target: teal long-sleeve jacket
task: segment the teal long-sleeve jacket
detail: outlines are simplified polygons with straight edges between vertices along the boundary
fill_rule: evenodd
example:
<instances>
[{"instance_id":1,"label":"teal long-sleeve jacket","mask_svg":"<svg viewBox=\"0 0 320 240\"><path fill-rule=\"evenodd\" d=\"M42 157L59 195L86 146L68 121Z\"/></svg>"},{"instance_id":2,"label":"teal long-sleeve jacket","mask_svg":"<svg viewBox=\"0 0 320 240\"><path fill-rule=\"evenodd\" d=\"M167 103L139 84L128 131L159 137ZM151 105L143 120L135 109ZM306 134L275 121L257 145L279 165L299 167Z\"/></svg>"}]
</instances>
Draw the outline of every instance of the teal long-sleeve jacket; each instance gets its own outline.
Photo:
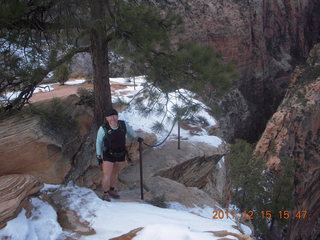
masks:
<instances>
[{"instance_id":1,"label":"teal long-sleeve jacket","mask_svg":"<svg viewBox=\"0 0 320 240\"><path fill-rule=\"evenodd\" d=\"M101 157L103 152L103 139L105 135L105 132L102 126L100 126L99 130L98 128L96 143L96 155ZM131 127L125 122L127 134L128 134L132 137L135 138L139 137L137 135Z\"/></svg>"}]
</instances>

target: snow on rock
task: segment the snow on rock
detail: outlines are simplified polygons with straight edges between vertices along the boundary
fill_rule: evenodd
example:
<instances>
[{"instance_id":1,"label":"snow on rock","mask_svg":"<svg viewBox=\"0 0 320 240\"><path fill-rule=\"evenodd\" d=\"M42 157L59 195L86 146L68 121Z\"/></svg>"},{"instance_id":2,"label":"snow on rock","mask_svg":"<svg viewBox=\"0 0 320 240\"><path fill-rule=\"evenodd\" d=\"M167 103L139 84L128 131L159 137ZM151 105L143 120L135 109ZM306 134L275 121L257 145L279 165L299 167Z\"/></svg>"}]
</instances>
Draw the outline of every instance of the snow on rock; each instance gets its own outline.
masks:
<instances>
[{"instance_id":1,"label":"snow on rock","mask_svg":"<svg viewBox=\"0 0 320 240\"><path fill-rule=\"evenodd\" d=\"M82 220L91 223L90 227L94 229L97 234L86 236L82 236L78 238L83 240L98 239L108 239L120 236L140 227L145 228L133 239L148 240L165 240L169 239L182 240L188 239L193 240L213 240L218 238L205 231L226 231L239 234L240 232L232 227L236 223L231 219L211 219L213 209L208 208L204 209L187 209L173 203L173 208L167 209L156 207L148 204L135 202L119 202L115 201L109 202L102 201L92 190L70 185L64 187L60 185L57 189L63 192L63 197L70 208L78 213ZM63 239L70 234L62 229L58 222L56 212L49 204L38 198L33 198L32 203L35 207L31 214L30 218L26 218L24 209L18 217L8 222L7 226L0 231L0 239L7 237L18 240ZM54 187L48 186L41 192L50 191L54 191ZM190 213L198 211L198 214ZM231 237L227 236L231 239L238 239Z\"/></svg>"},{"instance_id":2,"label":"snow on rock","mask_svg":"<svg viewBox=\"0 0 320 240\"><path fill-rule=\"evenodd\" d=\"M183 210L175 209L169 209L159 208L148 204L132 202L106 202L97 197L95 193L91 190L84 188L70 186L63 188L66 191L64 197L69 200L70 208L74 210L86 221L91 222L91 227L96 231L96 235L87 236L83 236L82 239L107 239L121 235L139 227L144 227L152 229L158 224L163 225L164 232L169 232L164 228L173 228L177 227L182 230L183 229L196 235L197 232L225 230L236 233L240 233L231 226L236 224L230 219L224 219L214 220L209 217L208 218L210 210L207 209L207 216L205 217L199 216ZM179 240L181 238L157 238L160 239L175 239ZM139 239L157 239L155 238L150 238L147 236Z\"/></svg>"},{"instance_id":3,"label":"snow on rock","mask_svg":"<svg viewBox=\"0 0 320 240\"><path fill-rule=\"evenodd\" d=\"M199 240L210 240L217 239L213 237L211 233L201 232L195 231L190 229L189 227L185 226L170 224L152 224L154 225L149 225L142 230L143 231L138 232L136 237L132 239L137 240L142 240L149 239L156 240L177 239Z\"/></svg>"},{"instance_id":4,"label":"snow on rock","mask_svg":"<svg viewBox=\"0 0 320 240\"><path fill-rule=\"evenodd\" d=\"M30 218L26 218L26 211L23 209L18 216L18 217L8 222L6 227L0 231L0 239L28 240L40 240L44 239L53 240L57 240L63 233L62 229L57 221L57 215L54 209L48 204L44 202L37 198L33 198L31 202L35 207L31 214Z\"/></svg>"}]
</instances>

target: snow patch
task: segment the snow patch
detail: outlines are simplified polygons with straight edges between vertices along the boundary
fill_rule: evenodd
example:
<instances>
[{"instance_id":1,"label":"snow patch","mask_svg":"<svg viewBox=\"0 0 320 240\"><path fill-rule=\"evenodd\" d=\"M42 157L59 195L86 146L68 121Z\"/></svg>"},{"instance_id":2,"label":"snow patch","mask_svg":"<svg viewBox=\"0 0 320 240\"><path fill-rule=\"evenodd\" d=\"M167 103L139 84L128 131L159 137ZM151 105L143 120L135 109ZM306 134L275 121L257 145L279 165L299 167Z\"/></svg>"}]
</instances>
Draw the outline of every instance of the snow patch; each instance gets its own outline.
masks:
<instances>
[{"instance_id":1,"label":"snow patch","mask_svg":"<svg viewBox=\"0 0 320 240\"><path fill-rule=\"evenodd\" d=\"M75 79L77 80L68 81L63 84L68 85L76 85L81 84L86 82L86 80L82 79Z\"/></svg>"},{"instance_id":2,"label":"snow patch","mask_svg":"<svg viewBox=\"0 0 320 240\"><path fill-rule=\"evenodd\" d=\"M8 222L6 227L0 230L0 239L7 239L22 240L41 240L45 239L52 240L56 240L63 234L63 230L57 221L57 215L53 207L48 204L37 198L32 198L31 201L32 205L35 207L31 214L30 219L26 218L26 211L23 209L17 217Z\"/></svg>"}]
</instances>

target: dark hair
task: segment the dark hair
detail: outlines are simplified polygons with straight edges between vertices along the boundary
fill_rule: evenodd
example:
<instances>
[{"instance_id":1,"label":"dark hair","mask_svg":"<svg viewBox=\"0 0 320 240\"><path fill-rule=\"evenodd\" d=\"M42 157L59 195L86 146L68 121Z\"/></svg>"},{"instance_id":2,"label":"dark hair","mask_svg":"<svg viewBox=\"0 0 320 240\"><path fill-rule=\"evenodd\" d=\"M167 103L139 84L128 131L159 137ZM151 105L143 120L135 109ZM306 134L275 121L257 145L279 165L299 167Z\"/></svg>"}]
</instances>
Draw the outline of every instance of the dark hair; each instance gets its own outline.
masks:
<instances>
[{"instance_id":1,"label":"dark hair","mask_svg":"<svg viewBox=\"0 0 320 240\"><path fill-rule=\"evenodd\" d=\"M115 115L118 115L118 112L114 109L112 108L108 110L106 114L107 118L109 116Z\"/></svg>"}]
</instances>

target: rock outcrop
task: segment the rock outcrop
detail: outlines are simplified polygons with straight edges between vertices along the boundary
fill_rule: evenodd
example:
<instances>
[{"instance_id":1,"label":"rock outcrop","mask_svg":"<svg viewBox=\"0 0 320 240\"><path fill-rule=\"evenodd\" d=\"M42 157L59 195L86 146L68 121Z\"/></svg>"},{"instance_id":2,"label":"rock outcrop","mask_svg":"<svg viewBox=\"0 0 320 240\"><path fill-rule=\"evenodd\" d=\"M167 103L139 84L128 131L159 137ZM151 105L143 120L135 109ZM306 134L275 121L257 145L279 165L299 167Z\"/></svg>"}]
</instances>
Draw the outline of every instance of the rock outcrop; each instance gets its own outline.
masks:
<instances>
[{"instance_id":1,"label":"rock outcrop","mask_svg":"<svg viewBox=\"0 0 320 240\"><path fill-rule=\"evenodd\" d=\"M137 233L141 231L144 228L142 227L138 228L137 228L129 232L118 237L116 237L109 240L130 240L134 238L135 236L136 238Z\"/></svg>"},{"instance_id":2,"label":"rock outcrop","mask_svg":"<svg viewBox=\"0 0 320 240\"><path fill-rule=\"evenodd\" d=\"M54 100L35 105L32 109L33 113L25 113L7 118L1 120L0 125L0 175L13 174L30 174L35 176L45 183L59 184L63 182L65 177L71 168L73 156L76 154L83 140L86 136L91 126L92 118L91 112L83 106L76 105L79 99L75 94L63 100Z\"/></svg>"},{"instance_id":3,"label":"rock outcrop","mask_svg":"<svg viewBox=\"0 0 320 240\"><path fill-rule=\"evenodd\" d=\"M236 237L239 240L251 240L253 239L249 236L244 234L237 234L232 232L224 231L207 231L207 232L212 234L213 236L220 237L227 237L226 238L219 238L221 240L228 240L231 238L227 238L229 235L230 236ZM110 239L111 240L129 240L133 239L138 235L136 234L140 232L145 228L140 227L118 237Z\"/></svg>"},{"instance_id":4,"label":"rock outcrop","mask_svg":"<svg viewBox=\"0 0 320 240\"><path fill-rule=\"evenodd\" d=\"M0 229L6 226L6 222L16 217L24 206L27 205L28 197L36 193L43 187L43 183L39 182L36 178L30 175L14 174L10 175L2 176L0 178Z\"/></svg>"},{"instance_id":5,"label":"rock outcrop","mask_svg":"<svg viewBox=\"0 0 320 240\"><path fill-rule=\"evenodd\" d=\"M148 150L143 154L143 165L144 187L152 196L152 201L160 201L164 202L171 201L176 201L188 206L199 205L197 206L208 205L214 207L217 202L223 202L224 196L224 189L226 186L226 181L225 168L219 166L218 161L222 158L223 154L216 148L204 143L197 143L181 142L181 149L177 150L177 142L171 141L165 144L160 148ZM140 181L139 168L139 164L134 162L123 170L119 176L119 180L129 188L139 187Z\"/></svg>"},{"instance_id":6,"label":"rock outcrop","mask_svg":"<svg viewBox=\"0 0 320 240\"><path fill-rule=\"evenodd\" d=\"M81 218L77 212L70 207L71 204L67 193L59 189L48 189L43 191L41 195L42 200L46 201L54 208L57 213L57 219L61 227L66 231L72 232L74 239L78 239L84 236L92 235L96 234L95 230L91 227L91 223L86 221Z\"/></svg>"},{"instance_id":7,"label":"rock outcrop","mask_svg":"<svg viewBox=\"0 0 320 240\"><path fill-rule=\"evenodd\" d=\"M320 43L312 51L308 60L309 66L301 67L296 69L293 75L290 88L278 110L269 121L263 134L256 147L256 151L260 152L266 160L268 168L277 171L281 171L281 163L287 159L293 159L296 165L295 170L295 176L294 203L295 211L307 210L308 214L307 219L303 220L299 219L293 219L289 222L288 239L320 239L320 233L319 225L320 219L320 144L320 53Z\"/></svg>"},{"instance_id":8,"label":"rock outcrop","mask_svg":"<svg viewBox=\"0 0 320 240\"><path fill-rule=\"evenodd\" d=\"M217 203L210 195L203 191L195 187L187 187L184 185L170 179L157 176L158 177L150 177L144 180L144 188L151 193L152 198L148 201L152 204L161 207L166 207L166 202L177 202L183 205L191 208L196 207L203 207L208 206L216 210Z\"/></svg>"},{"instance_id":9,"label":"rock outcrop","mask_svg":"<svg viewBox=\"0 0 320 240\"><path fill-rule=\"evenodd\" d=\"M225 140L229 141L235 138L242 138L252 141L256 141L263 131L267 122L283 99L286 90L289 84L290 75L297 62L307 57L310 49L319 40L320 28L320 2L316 0L273 0L263 1L253 0L245 1L227 0L219 1L197 0L162 0L153 2L160 7L171 9L182 16L185 22L185 32L179 37L183 40L194 40L201 44L209 44L219 51L225 61L234 63L239 73L238 89L220 103L223 117L220 121L220 127L224 130ZM218 100L206 87L205 92L201 94L206 102L213 107ZM239 106L234 108L234 104L229 105L230 99Z\"/></svg>"}]
</instances>

